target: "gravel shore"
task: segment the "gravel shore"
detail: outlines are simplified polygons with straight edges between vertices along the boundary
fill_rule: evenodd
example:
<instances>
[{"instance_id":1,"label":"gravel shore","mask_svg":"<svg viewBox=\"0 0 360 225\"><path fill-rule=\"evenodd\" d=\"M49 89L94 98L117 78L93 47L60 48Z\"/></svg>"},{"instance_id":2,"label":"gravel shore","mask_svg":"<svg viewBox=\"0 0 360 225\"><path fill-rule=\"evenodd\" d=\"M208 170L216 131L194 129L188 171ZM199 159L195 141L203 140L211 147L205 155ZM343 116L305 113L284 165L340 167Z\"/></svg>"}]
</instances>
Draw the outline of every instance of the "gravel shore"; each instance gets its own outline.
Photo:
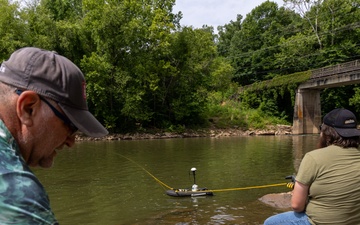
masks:
<instances>
[{"instance_id":1,"label":"gravel shore","mask_svg":"<svg viewBox=\"0 0 360 225\"><path fill-rule=\"evenodd\" d=\"M131 140L156 139L184 138L207 137L217 138L221 137L240 136L249 136L272 135L292 135L292 127L288 125L275 125L273 126L269 126L264 129L252 129L244 131L239 129L234 128L222 129L205 129L191 130L187 130L181 133L161 131L145 132L140 132L121 134L110 134L102 138L95 138L87 137L81 134L77 135L76 140L79 141L89 140L96 141L108 141Z\"/></svg>"}]
</instances>

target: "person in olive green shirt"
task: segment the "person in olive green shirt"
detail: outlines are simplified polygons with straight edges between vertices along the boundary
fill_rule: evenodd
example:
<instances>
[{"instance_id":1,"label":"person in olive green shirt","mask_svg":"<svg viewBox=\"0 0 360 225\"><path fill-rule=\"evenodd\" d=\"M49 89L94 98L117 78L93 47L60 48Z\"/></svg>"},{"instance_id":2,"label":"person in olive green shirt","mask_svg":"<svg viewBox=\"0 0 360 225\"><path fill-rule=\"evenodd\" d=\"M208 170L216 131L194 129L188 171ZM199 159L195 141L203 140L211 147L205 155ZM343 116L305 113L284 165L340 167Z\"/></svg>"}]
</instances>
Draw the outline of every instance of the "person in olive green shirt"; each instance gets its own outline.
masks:
<instances>
[{"instance_id":1,"label":"person in olive green shirt","mask_svg":"<svg viewBox=\"0 0 360 225\"><path fill-rule=\"evenodd\" d=\"M48 168L52 166L57 152L66 146L71 148L75 143L75 132L80 131L86 135L94 137L101 137L109 133L88 110L86 99L85 84L84 76L77 66L66 58L54 52L32 47L26 47L15 51L10 58L2 63L0 69L0 198L0 224L5 225L9 224L26 225L59 224L51 208L48 196L43 186L33 173L30 168L37 166Z\"/></svg>"},{"instance_id":2,"label":"person in olive green shirt","mask_svg":"<svg viewBox=\"0 0 360 225\"><path fill-rule=\"evenodd\" d=\"M281 224L320 224L347 225L360 224L360 152L358 148L360 139L360 132L357 128L357 121L355 116L351 111L344 109L335 109L324 116L323 123L320 128L320 136L318 145L318 149L306 153L300 165L296 179L291 201L291 205L294 211L277 214L265 220L264 225Z\"/></svg>"}]
</instances>

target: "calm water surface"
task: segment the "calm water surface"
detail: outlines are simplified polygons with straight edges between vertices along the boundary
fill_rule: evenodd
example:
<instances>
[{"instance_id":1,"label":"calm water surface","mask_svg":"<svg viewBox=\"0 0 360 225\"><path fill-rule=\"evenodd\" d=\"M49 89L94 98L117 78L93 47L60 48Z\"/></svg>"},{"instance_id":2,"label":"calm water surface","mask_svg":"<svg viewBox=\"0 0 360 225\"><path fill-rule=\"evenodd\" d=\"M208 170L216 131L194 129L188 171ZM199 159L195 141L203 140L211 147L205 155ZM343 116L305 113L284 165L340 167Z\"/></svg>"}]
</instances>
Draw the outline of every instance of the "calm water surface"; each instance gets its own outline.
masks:
<instances>
[{"instance_id":1,"label":"calm water surface","mask_svg":"<svg viewBox=\"0 0 360 225\"><path fill-rule=\"evenodd\" d=\"M196 180L199 187L206 187L210 189L222 189L246 187L282 183L286 182L285 176L295 173L304 154L314 148L318 135L311 136L274 136L252 137L203 138L99 142L80 142L72 149L62 151L58 155L54 166L51 170L38 169L34 171L47 189L53 209L61 225L80 225L165 224L187 225L218 224L262 224L265 218L279 211L260 202L258 198L269 193L277 193L290 191L284 186L232 191L216 192L214 196L192 198L190 197L182 198L166 196L165 190L156 179L173 188L189 188L193 183L193 179L190 175L190 168L197 167Z\"/></svg>"}]
</instances>

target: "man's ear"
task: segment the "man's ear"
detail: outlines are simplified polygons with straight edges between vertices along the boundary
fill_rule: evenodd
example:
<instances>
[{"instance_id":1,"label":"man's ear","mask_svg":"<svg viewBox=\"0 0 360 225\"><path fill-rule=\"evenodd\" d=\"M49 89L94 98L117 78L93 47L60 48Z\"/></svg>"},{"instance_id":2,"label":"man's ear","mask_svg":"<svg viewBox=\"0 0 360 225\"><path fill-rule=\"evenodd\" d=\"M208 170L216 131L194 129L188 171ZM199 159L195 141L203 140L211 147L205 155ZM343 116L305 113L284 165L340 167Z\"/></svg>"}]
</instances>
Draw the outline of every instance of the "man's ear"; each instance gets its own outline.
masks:
<instances>
[{"instance_id":1,"label":"man's ear","mask_svg":"<svg viewBox=\"0 0 360 225\"><path fill-rule=\"evenodd\" d=\"M40 105L41 100L39 96L36 92L32 91L26 91L22 92L17 101L16 107L17 113L17 115L22 124L23 124L29 127L33 125L33 122L34 116L40 112L40 108L41 104Z\"/></svg>"}]
</instances>

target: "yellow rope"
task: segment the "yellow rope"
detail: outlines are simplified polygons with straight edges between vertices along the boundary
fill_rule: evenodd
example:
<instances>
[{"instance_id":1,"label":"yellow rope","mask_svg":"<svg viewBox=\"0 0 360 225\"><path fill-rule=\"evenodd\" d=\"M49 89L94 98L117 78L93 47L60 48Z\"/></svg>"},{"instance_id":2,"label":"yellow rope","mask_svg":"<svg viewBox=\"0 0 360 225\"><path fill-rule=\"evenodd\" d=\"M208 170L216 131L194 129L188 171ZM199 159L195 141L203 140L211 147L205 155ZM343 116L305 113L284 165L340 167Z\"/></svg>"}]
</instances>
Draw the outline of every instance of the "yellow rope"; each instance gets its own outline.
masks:
<instances>
[{"instance_id":1,"label":"yellow rope","mask_svg":"<svg viewBox=\"0 0 360 225\"><path fill-rule=\"evenodd\" d=\"M123 155L119 154L116 154L132 162L147 173L148 174L163 187L165 187L169 189L174 189L172 188L171 187L167 185L163 182L157 178L153 175L147 170L139 164L137 163L133 160Z\"/></svg>"},{"instance_id":2,"label":"yellow rope","mask_svg":"<svg viewBox=\"0 0 360 225\"><path fill-rule=\"evenodd\" d=\"M256 189L272 187L280 186L284 186L288 183L279 183L277 184L273 184L257 186L244 187L238 188L217 189L212 190L194 191L195 192L219 192L232 191L245 190ZM165 187L168 189L177 191L178 189L171 188L171 187L163 182L157 178L147 170L143 167L131 159L123 155L119 154L116 154L132 162L143 170L149 175L156 181L164 188Z\"/></svg>"},{"instance_id":3,"label":"yellow rope","mask_svg":"<svg viewBox=\"0 0 360 225\"><path fill-rule=\"evenodd\" d=\"M283 186L287 184L288 183L280 183L276 184L273 184L257 186L244 187L238 188L219 189L211 190L207 190L207 192L220 192L229 191L246 190L255 189L266 188L270 187Z\"/></svg>"}]
</instances>

